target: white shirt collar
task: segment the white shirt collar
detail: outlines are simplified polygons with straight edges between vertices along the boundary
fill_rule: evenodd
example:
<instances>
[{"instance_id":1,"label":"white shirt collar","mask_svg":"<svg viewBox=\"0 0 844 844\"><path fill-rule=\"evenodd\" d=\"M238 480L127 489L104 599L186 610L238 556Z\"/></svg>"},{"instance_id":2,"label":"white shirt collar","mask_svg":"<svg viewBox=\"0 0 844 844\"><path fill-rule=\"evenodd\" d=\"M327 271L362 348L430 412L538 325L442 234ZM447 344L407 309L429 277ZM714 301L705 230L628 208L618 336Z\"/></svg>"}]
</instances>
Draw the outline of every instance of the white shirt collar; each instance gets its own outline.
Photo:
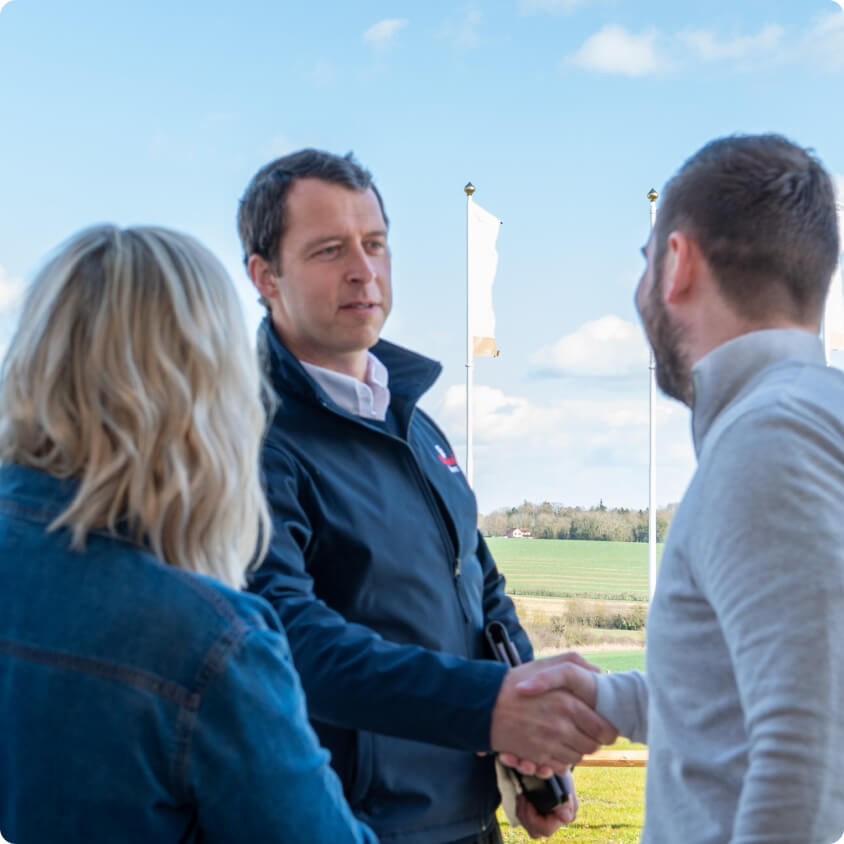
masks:
<instances>
[{"instance_id":1,"label":"white shirt collar","mask_svg":"<svg viewBox=\"0 0 844 844\"><path fill-rule=\"evenodd\" d=\"M363 382L351 376L303 361L299 361L305 370L340 408L360 417L380 421L385 421L390 399L388 384L389 376L386 368L372 353L368 352L365 378Z\"/></svg>"}]
</instances>

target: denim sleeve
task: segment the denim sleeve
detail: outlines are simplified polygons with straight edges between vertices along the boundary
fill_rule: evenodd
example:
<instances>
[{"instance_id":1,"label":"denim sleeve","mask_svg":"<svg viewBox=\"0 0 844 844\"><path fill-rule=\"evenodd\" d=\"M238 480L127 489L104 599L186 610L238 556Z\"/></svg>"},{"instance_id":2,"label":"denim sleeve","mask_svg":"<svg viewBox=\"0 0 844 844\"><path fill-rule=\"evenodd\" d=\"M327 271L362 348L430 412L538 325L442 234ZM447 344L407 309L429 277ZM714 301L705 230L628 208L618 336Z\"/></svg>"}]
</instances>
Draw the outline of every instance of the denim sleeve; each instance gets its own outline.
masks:
<instances>
[{"instance_id":1,"label":"denim sleeve","mask_svg":"<svg viewBox=\"0 0 844 844\"><path fill-rule=\"evenodd\" d=\"M306 716L305 698L290 658L285 636L281 631L252 628L232 651L203 695L190 743L188 770L189 785L197 801L202 840L209 844L238 841L286 844L326 842L377 842L370 829L355 819L345 800L339 779L329 765L329 755L319 744Z\"/></svg>"},{"instance_id":2,"label":"denim sleeve","mask_svg":"<svg viewBox=\"0 0 844 844\"><path fill-rule=\"evenodd\" d=\"M478 531L478 540L477 555L480 562L484 578L483 608L485 624L491 621L498 621L504 624L523 661L527 662L533 659L533 649L526 633L519 622L513 602L505 593L505 578L499 571L482 535Z\"/></svg>"},{"instance_id":3,"label":"denim sleeve","mask_svg":"<svg viewBox=\"0 0 844 844\"><path fill-rule=\"evenodd\" d=\"M305 505L311 493L286 454L265 447L263 468L272 481L267 492L273 519L273 534L268 555L252 578L248 589L263 596L274 607L284 626L296 666L306 690L311 718L346 729L360 729L471 751L489 750L491 715L506 668L490 660L474 660L417 646L386 641L369 627L350 622L315 596L304 552L313 531Z\"/></svg>"}]
</instances>

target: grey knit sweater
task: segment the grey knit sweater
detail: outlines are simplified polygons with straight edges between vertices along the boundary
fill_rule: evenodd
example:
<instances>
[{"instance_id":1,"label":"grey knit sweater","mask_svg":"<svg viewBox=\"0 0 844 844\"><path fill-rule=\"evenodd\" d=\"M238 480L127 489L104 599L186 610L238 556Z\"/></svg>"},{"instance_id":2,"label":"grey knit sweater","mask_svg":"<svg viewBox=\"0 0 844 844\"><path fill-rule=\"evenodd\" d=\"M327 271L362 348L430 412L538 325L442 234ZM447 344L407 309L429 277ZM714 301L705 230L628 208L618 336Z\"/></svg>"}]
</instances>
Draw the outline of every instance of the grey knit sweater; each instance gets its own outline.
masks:
<instances>
[{"instance_id":1,"label":"grey knit sweater","mask_svg":"<svg viewBox=\"0 0 844 844\"><path fill-rule=\"evenodd\" d=\"M634 672L599 677L597 710L629 738L649 743L644 841L648 844L827 844L838 839L844 829L844 373L826 367L819 338L798 330L768 330L745 335L717 348L695 365L692 428L699 465L671 526L648 619L647 675Z\"/></svg>"}]
</instances>

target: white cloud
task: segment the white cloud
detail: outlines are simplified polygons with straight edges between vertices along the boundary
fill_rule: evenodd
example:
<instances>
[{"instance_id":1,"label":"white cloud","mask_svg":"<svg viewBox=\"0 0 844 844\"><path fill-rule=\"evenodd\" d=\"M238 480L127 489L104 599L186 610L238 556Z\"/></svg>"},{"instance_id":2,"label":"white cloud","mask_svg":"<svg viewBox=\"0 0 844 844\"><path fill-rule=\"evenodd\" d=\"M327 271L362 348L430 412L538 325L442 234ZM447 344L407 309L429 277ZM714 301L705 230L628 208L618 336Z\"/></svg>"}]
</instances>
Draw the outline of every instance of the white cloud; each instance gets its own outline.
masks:
<instances>
[{"instance_id":1,"label":"white cloud","mask_svg":"<svg viewBox=\"0 0 844 844\"><path fill-rule=\"evenodd\" d=\"M506 395L501 389L475 384L473 396L474 431L477 439L482 442L496 441L548 435L559 435L561 431L559 412L554 409L535 406L526 398ZM465 385L452 385L447 389L443 404L443 415L457 427L461 418L465 419Z\"/></svg>"},{"instance_id":2,"label":"white cloud","mask_svg":"<svg viewBox=\"0 0 844 844\"><path fill-rule=\"evenodd\" d=\"M573 333L563 337L553 344L542 348L533 356L533 362L544 369L560 375L589 376L622 376L645 371L648 363L648 348L641 328L614 315L607 315L597 320L585 323Z\"/></svg>"},{"instance_id":3,"label":"white cloud","mask_svg":"<svg viewBox=\"0 0 844 844\"><path fill-rule=\"evenodd\" d=\"M639 398L624 397L553 399L548 404L539 404L524 397L506 395L503 390L483 385L475 385L473 397L474 436L479 444L516 440L523 442L533 439L558 448L567 446L574 441L593 445L606 445L625 429L647 427L649 416L647 394L643 391ZM446 391L440 416L453 431L465 424L465 385L451 385ZM663 423L685 410L677 402L661 401L657 405L657 423Z\"/></svg>"},{"instance_id":4,"label":"white cloud","mask_svg":"<svg viewBox=\"0 0 844 844\"><path fill-rule=\"evenodd\" d=\"M778 48L785 34L785 28L775 24L767 24L756 35L721 38L710 30L691 31L680 33L679 38L683 43L695 50L700 58L709 61L737 60L773 52Z\"/></svg>"},{"instance_id":5,"label":"white cloud","mask_svg":"<svg viewBox=\"0 0 844 844\"><path fill-rule=\"evenodd\" d=\"M471 6L464 11L462 15L446 22L442 28L441 35L450 40L457 50L465 51L477 48L481 44L478 29L482 20L482 14L478 8Z\"/></svg>"},{"instance_id":6,"label":"white cloud","mask_svg":"<svg viewBox=\"0 0 844 844\"><path fill-rule=\"evenodd\" d=\"M407 25L408 20L404 18L391 18L379 21L367 29L362 36L363 40L377 49L383 49L390 45L399 31Z\"/></svg>"},{"instance_id":7,"label":"white cloud","mask_svg":"<svg viewBox=\"0 0 844 844\"><path fill-rule=\"evenodd\" d=\"M9 3L13 1L11 0L0 0L0 11Z\"/></svg>"},{"instance_id":8,"label":"white cloud","mask_svg":"<svg viewBox=\"0 0 844 844\"><path fill-rule=\"evenodd\" d=\"M7 343L11 335L9 327L14 319L15 312L21 301L24 288L23 280L10 277L1 264L0 266L0 319L0 357L0 362L3 358L7 348Z\"/></svg>"},{"instance_id":9,"label":"white cloud","mask_svg":"<svg viewBox=\"0 0 844 844\"><path fill-rule=\"evenodd\" d=\"M11 278L0 264L0 314L13 310L19 303L23 290L24 285L21 279Z\"/></svg>"},{"instance_id":10,"label":"white cloud","mask_svg":"<svg viewBox=\"0 0 844 844\"><path fill-rule=\"evenodd\" d=\"M530 14L538 11L556 13L567 13L578 7L589 4L595 0L519 0L519 9L522 14Z\"/></svg>"},{"instance_id":11,"label":"white cloud","mask_svg":"<svg viewBox=\"0 0 844 844\"><path fill-rule=\"evenodd\" d=\"M316 84L324 87L333 84L337 75L336 68L328 61L321 59L308 71L303 75Z\"/></svg>"},{"instance_id":12,"label":"white cloud","mask_svg":"<svg viewBox=\"0 0 844 844\"><path fill-rule=\"evenodd\" d=\"M801 50L806 59L825 70L835 71L844 68L844 14L839 10L835 10L816 19L814 23L804 37Z\"/></svg>"},{"instance_id":13,"label":"white cloud","mask_svg":"<svg viewBox=\"0 0 844 844\"><path fill-rule=\"evenodd\" d=\"M656 73L666 68L669 64L657 53L656 44L658 34L656 30L649 30L640 34L634 34L617 25L607 25L598 32L589 37L577 52L570 57L570 61L584 68L600 72L620 74L632 76L643 76Z\"/></svg>"},{"instance_id":14,"label":"white cloud","mask_svg":"<svg viewBox=\"0 0 844 844\"><path fill-rule=\"evenodd\" d=\"M259 150L261 156L268 158L274 158L284 156L301 148L301 145L296 143L289 138L285 133L279 132L272 137L269 141L261 146Z\"/></svg>"},{"instance_id":15,"label":"white cloud","mask_svg":"<svg viewBox=\"0 0 844 844\"><path fill-rule=\"evenodd\" d=\"M565 502L579 506L597 502L600 497L614 505L645 507L648 491L648 394L646 388L622 397L613 388L585 398L572 397L558 398L546 392L537 400L510 395L494 387L475 385L474 397L475 486L481 513L524 500ZM693 469L694 459L688 429L688 410L677 403L659 397L656 406L658 483L656 492L659 502L678 501ZM462 466L465 452L465 384L450 385L435 415L450 437Z\"/></svg>"}]
</instances>

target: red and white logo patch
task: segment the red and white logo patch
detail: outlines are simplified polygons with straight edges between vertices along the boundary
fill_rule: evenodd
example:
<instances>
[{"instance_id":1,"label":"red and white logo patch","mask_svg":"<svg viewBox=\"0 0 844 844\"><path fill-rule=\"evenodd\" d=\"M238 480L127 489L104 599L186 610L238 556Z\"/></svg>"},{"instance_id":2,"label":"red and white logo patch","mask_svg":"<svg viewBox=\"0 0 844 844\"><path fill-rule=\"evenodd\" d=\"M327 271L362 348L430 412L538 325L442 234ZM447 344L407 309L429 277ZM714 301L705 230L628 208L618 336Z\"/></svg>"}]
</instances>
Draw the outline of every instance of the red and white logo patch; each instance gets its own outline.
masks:
<instances>
[{"instance_id":1,"label":"red and white logo patch","mask_svg":"<svg viewBox=\"0 0 844 844\"><path fill-rule=\"evenodd\" d=\"M440 461L443 465L447 466L450 472L457 473L461 470L457 464L456 458L453 454L447 455L445 451L439 445L435 445L435 450Z\"/></svg>"}]
</instances>

